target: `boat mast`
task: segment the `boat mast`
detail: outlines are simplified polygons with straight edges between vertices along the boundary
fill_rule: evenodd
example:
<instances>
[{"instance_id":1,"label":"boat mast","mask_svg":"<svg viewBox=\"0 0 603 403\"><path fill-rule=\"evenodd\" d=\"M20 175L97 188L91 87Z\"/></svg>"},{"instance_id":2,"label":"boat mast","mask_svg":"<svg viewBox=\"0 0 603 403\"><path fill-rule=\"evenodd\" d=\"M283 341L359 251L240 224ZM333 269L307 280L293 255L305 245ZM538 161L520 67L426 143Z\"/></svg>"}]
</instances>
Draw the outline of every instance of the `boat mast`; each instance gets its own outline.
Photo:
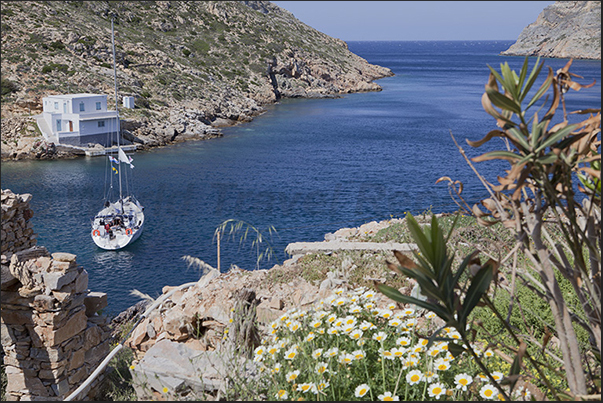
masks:
<instances>
[{"instance_id":1,"label":"boat mast","mask_svg":"<svg viewBox=\"0 0 603 403\"><path fill-rule=\"evenodd\" d=\"M118 110L118 102L117 83L116 64L115 45L114 36L113 19L112 17L111 24L112 41L113 63L114 76L115 96L115 103L117 123L117 145L119 151L120 145L120 122ZM119 178L119 184L120 200L122 200L122 195L121 164L119 164L119 170L118 174ZM122 202L122 211L123 209L123 200Z\"/></svg>"}]
</instances>

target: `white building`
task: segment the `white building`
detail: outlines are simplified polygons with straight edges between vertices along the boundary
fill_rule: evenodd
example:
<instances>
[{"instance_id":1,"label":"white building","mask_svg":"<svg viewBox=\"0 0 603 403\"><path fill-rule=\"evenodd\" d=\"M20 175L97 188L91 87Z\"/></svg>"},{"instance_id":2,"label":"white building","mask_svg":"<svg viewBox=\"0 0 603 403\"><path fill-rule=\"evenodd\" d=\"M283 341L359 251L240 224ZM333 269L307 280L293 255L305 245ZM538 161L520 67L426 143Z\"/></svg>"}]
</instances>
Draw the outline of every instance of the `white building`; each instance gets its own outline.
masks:
<instances>
[{"instance_id":1,"label":"white building","mask_svg":"<svg viewBox=\"0 0 603 403\"><path fill-rule=\"evenodd\" d=\"M108 147L117 143L117 111L107 111L107 95L91 94L80 94L54 95L43 98L43 113L36 117L38 126L44 137L49 141L59 144L81 146L86 147L90 145L99 144Z\"/></svg>"}]
</instances>

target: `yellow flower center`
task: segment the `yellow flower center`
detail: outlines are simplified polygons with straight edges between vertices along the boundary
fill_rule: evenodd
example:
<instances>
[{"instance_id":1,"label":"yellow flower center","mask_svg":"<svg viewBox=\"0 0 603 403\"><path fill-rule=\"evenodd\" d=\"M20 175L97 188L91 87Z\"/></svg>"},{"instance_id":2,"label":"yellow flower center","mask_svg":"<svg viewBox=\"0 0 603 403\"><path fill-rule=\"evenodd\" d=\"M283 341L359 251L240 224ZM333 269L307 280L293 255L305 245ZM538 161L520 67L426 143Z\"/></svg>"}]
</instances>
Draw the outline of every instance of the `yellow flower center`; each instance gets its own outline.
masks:
<instances>
[{"instance_id":1,"label":"yellow flower center","mask_svg":"<svg viewBox=\"0 0 603 403\"><path fill-rule=\"evenodd\" d=\"M411 377L411 381L414 382L420 381L418 380L420 379L419 375L415 374L414 373Z\"/></svg>"},{"instance_id":2,"label":"yellow flower center","mask_svg":"<svg viewBox=\"0 0 603 403\"><path fill-rule=\"evenodd\" d=\"M433 389L433 393L436 394L436 395L441 393L442 391L442 389L438 387L436 387Z\"/></svg>"}]
</instances>

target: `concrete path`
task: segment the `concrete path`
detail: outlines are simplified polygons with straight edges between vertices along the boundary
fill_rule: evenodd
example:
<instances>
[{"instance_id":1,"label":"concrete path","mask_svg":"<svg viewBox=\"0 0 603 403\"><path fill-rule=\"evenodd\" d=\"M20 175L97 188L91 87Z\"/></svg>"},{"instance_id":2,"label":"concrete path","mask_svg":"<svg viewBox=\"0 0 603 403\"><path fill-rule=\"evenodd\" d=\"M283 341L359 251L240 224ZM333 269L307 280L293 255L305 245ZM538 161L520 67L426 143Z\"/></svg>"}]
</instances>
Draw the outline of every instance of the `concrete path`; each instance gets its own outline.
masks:
<instances>
[{"instance_id":1,"label":"concrete path","mask_svg":"<svg viewBox=\"0 0 603 403\"><path fill-rule=\"evenodd\" d=\"M336 240L331 241L317 242L296 242L288 244L285 250L285 252L292 256L313 253L322 253L346 250L357 251L365 250L366 251L392 251L397 250L401 252L409 252L417 249L416 244L387 242L388 243L370 242L355 242Z\"/></svg>"}]
</instances>

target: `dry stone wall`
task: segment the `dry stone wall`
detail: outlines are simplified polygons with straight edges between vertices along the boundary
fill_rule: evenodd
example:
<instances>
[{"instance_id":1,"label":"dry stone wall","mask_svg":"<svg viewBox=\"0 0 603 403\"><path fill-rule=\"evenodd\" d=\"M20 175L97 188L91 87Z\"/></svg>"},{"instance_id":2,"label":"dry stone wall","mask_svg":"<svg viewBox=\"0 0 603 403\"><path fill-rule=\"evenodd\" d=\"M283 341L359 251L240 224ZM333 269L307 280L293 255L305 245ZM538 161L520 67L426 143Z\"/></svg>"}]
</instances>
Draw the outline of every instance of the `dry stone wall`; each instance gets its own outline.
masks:
<instances>
[{"instance_id":1,"label":"dry stone wall","mask_svg":"<svg viewBox=\"0 0 603 403\"><path fill-rule=\"evenodd\" d=\"M5 397L10 401L33 400L63 400L84 382L110 351L111 335L107 317L97 314L107 303L107 294L90 292L88 288L88 272L77 264L76 256L68 253L49 253L45 247L36 245L36 236L29 220L34 215L29 205L31 194L18 195L8 190L2 190L2 248L1 325L2 357L7 378ZM97 392L103 380L100 376L76 400L87 400Z\"/></svg>"}]
</instances>

